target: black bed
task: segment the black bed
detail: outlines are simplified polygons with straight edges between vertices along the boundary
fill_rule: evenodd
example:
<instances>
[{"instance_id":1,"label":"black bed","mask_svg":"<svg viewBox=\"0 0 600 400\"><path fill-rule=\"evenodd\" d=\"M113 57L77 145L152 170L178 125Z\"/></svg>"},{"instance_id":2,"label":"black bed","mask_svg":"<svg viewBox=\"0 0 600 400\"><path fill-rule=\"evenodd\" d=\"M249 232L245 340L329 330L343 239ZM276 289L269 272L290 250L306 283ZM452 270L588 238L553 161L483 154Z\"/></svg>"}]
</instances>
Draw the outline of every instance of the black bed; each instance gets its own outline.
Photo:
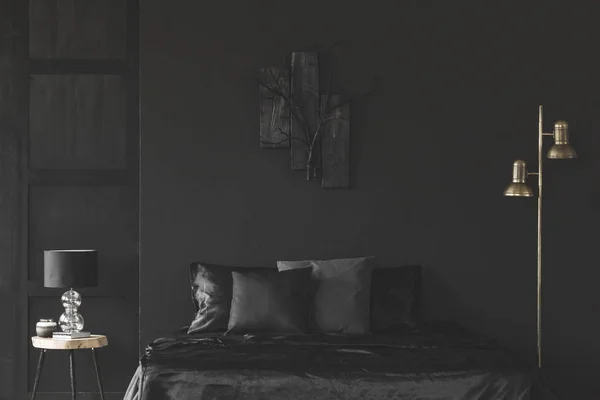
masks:
<instances>
[{"instance_id":1,"label":"black bed","mask_svg":"<svg viewBox=\"0 0 600 400\"><path fill-rule=\"evenodd\" d=\"M314 400L339 399L461 400L530 400L530 372L527 366L491 340L480 338L452 323L423 324L406 332L389 335L371 335L358 337L330 334L274 335L232 335L212 334L178 335L158 339L148 346L126 393L125 400L215 399L234 400L283 399Z\"/></svg>"}]
</instances>

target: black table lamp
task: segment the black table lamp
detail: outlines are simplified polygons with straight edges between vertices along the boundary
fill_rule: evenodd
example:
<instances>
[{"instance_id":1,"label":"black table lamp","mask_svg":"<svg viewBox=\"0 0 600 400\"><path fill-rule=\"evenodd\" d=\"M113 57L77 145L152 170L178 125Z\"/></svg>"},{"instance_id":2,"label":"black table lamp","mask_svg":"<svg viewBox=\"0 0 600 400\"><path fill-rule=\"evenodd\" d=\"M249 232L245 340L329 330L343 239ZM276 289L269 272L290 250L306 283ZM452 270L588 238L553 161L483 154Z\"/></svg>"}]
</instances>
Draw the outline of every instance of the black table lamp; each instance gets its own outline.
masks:
<instances>
[{"instance_id":1,"label":"black table lamp","mask_svg":"<svg viewBox=\"0 0 600 400\"><path fill-rule=\"evenodd\" d=\"M97 250L46 250L44 253L44 286L48 288L69 288L69 290L62 295L61 300L66 311L60 316L59 325L64 332L79 332L83 329L84 323L84 319L78 312L78 308L81 304L81 297L79 293L73 290L73 287L93 287L97 286L97 279L98 263Z\"/></svg>"}]
</instances>

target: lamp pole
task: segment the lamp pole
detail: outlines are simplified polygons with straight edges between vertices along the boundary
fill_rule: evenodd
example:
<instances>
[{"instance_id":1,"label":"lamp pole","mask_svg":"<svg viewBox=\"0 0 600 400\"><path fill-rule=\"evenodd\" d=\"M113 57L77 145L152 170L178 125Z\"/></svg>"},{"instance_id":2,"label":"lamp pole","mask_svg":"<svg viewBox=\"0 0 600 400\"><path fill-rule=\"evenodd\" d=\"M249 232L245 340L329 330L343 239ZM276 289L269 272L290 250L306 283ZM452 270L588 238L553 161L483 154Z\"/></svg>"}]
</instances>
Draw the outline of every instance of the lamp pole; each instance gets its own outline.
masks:
<instances>
[{"instance_id":1,"label":"lamp pole","mask_svg":"<svg viewBox=\"0 0 600 400\"><path fill-rule=\"evenodd\" d=\"M554 136L550 133L546 134L543 133L543 108L540 104L538 111L538 172L527 172L528 176L536 175L538 179L537 214L537 295L536 318L537 357L538 366L540 369L542 364L541 345L541 311L542 289L542 210L543 188L543 136L547 135Z\"/></svg>"},{"instance_id":2,"label":"lamp pole","mask_svg":"<svg viewBox=\"0 0 600 400\"><path fill-rule=\"evenodd\" d=\"M537 337L537 357L538 367L541 368L542 364L541 331L541 311L542 289L542 214L543 172L543 158L542 154L543 148L543 108L540 104L539 108L538 129L538 187L537 210L537 323L536 327Z\"/></svg>"}]
</instances>

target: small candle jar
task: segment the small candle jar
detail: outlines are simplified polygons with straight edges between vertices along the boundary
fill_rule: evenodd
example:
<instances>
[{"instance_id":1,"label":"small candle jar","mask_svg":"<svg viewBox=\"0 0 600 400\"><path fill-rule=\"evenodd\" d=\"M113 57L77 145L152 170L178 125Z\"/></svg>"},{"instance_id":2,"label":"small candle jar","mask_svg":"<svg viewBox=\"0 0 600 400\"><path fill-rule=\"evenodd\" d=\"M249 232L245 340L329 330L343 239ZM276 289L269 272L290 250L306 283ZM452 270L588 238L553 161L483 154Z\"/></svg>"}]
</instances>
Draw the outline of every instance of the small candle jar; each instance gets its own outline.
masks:
<instances>
[{"instance_id":1,"label":"small candle jar","mask_svg":"<svg viewBox=\"0 0 600 400\"><path fill-rule=\"evenodd\" d=\"M52 337L52 333L57 330L57 323L52 319L40 319L40 320L36 325L36 332L38 337L40 337L47 338Z\"/></svg>"}]
</instances>

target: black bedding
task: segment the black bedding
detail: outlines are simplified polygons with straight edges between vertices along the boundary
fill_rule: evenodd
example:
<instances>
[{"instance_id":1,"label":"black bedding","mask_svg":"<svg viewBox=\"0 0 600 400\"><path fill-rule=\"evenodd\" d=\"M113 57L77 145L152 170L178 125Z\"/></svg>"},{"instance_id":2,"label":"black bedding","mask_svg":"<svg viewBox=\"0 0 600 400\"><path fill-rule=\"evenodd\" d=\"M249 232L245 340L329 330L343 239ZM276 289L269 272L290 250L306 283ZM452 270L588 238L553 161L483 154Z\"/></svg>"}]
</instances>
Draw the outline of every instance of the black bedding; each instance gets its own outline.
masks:
<instances>
[{"instance_id":1,"label":"black bedding","mask_svg":"<svg viewBox=\"0 0 600 400\"><path fill-rule=\"evenodd\" d=\"M442 324L429 324L400 334L353 337L337 335L225 335L218 334L180 335L158 339L149 345L132 380L124 400L193 399L255 400L260 399L307 399L314 400L339 399L460 400L529 400L531 383L529 369L512 354L489 340L478 338L456 325Z\"/></svg>"}]
</instances>

